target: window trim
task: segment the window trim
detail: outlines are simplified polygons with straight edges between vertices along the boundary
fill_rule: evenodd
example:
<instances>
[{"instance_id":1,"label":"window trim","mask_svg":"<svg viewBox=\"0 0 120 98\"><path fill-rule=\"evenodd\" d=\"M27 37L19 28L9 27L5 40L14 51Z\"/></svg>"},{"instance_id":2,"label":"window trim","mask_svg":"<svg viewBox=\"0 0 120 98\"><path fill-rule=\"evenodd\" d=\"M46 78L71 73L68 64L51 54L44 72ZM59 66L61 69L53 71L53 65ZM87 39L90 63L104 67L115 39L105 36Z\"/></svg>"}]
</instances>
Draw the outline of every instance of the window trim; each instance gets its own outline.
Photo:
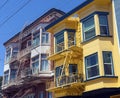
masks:
<instances>
[{"instance_id":1,"label":"window trim","mask_svg":"<svg viewBox=\"0 0 120 98\"><path fill-rule=\"evenodd\" d=\"M100 77L100 73L99 64L98 52L94 53L93 53L89 55L84 57L85 65L85 72L86 80L90 80L95 78ZM88 76L87 72L86 59L88 57L90 57L91 56L96 54L97 56L98 65L97 65L99 70L97 71L99 71L99 75L89 78L88 78L87 74ZM93 66L92 65L92 67L93 67Z\"/></svg>"}]
</instances>

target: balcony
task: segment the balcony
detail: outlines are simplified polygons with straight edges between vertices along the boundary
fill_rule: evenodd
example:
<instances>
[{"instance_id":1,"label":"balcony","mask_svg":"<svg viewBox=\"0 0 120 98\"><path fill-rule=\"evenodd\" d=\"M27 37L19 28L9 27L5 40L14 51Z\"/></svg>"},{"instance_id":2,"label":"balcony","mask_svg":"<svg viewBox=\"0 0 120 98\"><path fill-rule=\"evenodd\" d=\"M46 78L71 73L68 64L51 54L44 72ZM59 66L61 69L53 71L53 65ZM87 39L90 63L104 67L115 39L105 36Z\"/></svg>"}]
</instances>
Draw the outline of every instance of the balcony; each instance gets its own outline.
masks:
<instances>
[{"instance_id":1,"label":"balcony","mask_svg":"<svg viewBox=\"0 0 120 98\"><path fill-rule=\"evenodd\" d=\"M52 92L56 93L55 94L55 97L59 97L72 96L77 96L81 95L84 89L83 76L82 74L79 74L75 73L77 74L72 74L68 76L64 75L65 76L61 76L55 79L55 81L56 87L53 87L49 86L51 87L47 89L47 91Z\"/></svg>"},{"instance_id":2,"label":"balcony","mask_svg":"<svg viewBox=\"0 0 120 98\"><path fill-rule=\"evenodd\" d=\"M18 53L18 58L22 58L23 57L31 52L32 46L30 46L22 50Z\"/></svg>"},{"instance_id":3,"label":"balcony","mask_svg":"<svg viewBox=\"0 0 120 98\"><path fill-rule=\"evenodd\" d=\"M77 83L78 82L82 82L83 80L82 74L72 74L68 76L64 75L66 76L61 76L55 79L57 80L56 81L55 80L56 84L57 87L69 85L76 82Z\"/></svg>"}]
</instances>

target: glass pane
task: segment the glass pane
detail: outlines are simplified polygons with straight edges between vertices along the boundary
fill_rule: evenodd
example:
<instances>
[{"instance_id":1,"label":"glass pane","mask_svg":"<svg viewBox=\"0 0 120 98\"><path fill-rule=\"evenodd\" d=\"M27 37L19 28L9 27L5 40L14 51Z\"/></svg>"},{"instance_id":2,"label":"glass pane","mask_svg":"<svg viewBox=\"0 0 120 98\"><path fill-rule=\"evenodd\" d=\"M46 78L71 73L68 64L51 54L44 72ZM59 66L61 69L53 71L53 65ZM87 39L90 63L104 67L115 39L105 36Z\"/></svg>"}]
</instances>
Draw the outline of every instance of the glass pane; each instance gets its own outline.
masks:
<instances>
[{"instance_id":1,"label":"glass pane","mask_svg":"<svg viewBox=\"0 0 120 98\"><path fill-rule=\"evenodd\" d=\"M95 28L91 29L86 32L85 32L84 36L85 34L85 40L89 39L95 36Z\"/></svg>"},{"instance_id":2,"label":"glass pane","mask_svg":"<svg viewBox=\"0 0 120 98\"><path fill-rule=\"evenodd\" d=\"M70 64L69 67L69 73L72 74L73 74L77 73L77 65L75 64Z\"/></svg>"},{"instance_id":3,"label":"glass pane","mask_svg":"<svg viewBox=\"0 0 120 98\"><path fill-rule=\"evenodd\" d=\"M103 15L100 15L99 18L100 25L104 25L107 26L107 16Z\"/></svg>"},{"instance_id":4,"label":"glass pane","mask_svg":"<svg viewBox=\"0 0 120 98\"><path fill-rule=\"evenodd\" d=\"M93 17L89 19L84 22L83 21L83 26L84 32L85 32L91 29L92 28L94 28L94 17Z\"/></svg>"},{"instance_id":5,"label":"glass pane","mask_svg":"<svg viewBox=\"0 0 120 98\"><path fill-rule=\"evenodd\" d=\"M108 35L108 28L105 26L100 26L100 31L101 35Z\"/></svg>"},{"instance_id":6,"label":"glass pane","mask_svg":"<svg viewBox=\"0 0 120 98\"><path fill-rule=\"evenodd\" d=\"M60 35L55 37L56 41L56 46L55 44L56 48L56 52L58 52L64 49L64 33L59 32L62 33Z\"/></svg>"},{"instance_id":7,"label":"glass pane","mask_svg":"<svg viewBox=\"0 0 120 98\"><path fill-rule=\"evenodd\" d=\"M111 52L103 52L104 63L112 63L112 57Z\"/></svg>"},{"instance_id":8,"label":"glass pane","mask_svg":"<svg viewBox=\"0 0 120 98\"><path fill-rule=\"evenodd\" d=\"M104 64L104 69L105 75L113 75L112 70L112 68L111 64Z\"/></svg>"},{"instance_id":9,"label":"glass pane","mask_svg":"<svg viewBox=\"0 0 120 98\"><path fill-rule=\"evenodd\" d=\"M99 75L99 70L98 65L87 69L87 72L88 76L87 77L89 78L94 77Z\"/></svg>"},{"instance_id":10,"label":"glass pane","mask_svg":"<svg viewBox=\"0 0 120 98\"><path fill-rule=\"evenodd\" d=\"M75 44L75 32L68 32L68 47L69 47Z\"/></svg>"},{"instance_id":11,"label":"glass pane","mask_svg":"<svg viewBox=\"0 0 120 98\"><path fill-rule=\"evenodd\" d=\"M89 67L87 66L92 66L98 64L97 55L98 54L96 54L86 57L86 66Z\"/></svg>"}]
</instances>

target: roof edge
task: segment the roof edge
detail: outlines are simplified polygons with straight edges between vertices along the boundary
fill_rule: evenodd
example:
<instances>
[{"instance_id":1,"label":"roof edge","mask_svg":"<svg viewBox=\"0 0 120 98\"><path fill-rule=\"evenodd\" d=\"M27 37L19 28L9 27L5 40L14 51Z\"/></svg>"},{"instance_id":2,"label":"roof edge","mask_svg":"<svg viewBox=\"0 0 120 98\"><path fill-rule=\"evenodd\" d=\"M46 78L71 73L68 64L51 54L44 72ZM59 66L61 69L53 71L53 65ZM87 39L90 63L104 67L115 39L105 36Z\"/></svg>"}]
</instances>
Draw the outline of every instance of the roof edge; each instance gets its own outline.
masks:
<instances>
[{"instance_id":1,"label":"roof edge","mask_svg":"<svg viewBox=\"0 0 120 98\"><path fill-rule=\"evenodd\" d=\"M23 29L26 30L32 26L33 24L34 26L34 22L35 23L40 19L44 17L51 12L56 11L61 14L64 15L65 13L65 12L55 8L52 8L46 12L38 18L35 20L30 24ZM21 31L19 32L12 37L10 39L3 43L4 46L10 41L16 37L19 36L19 35Z\"/></svg>"},{"instance_id":2,"label":"roof edge","mask_svg":"<svg viewBox=\"0 0 120 98\"><path fill-rule=\"evenodd\" d=\"M58 23L64 19L71 15L75 12L89 4L95 0L86 0L86 1L82 3L67 13L58 19L47 26L46 25L45 30L47 30L54 26L54 25Z\"/></svg>"}]
</instances>

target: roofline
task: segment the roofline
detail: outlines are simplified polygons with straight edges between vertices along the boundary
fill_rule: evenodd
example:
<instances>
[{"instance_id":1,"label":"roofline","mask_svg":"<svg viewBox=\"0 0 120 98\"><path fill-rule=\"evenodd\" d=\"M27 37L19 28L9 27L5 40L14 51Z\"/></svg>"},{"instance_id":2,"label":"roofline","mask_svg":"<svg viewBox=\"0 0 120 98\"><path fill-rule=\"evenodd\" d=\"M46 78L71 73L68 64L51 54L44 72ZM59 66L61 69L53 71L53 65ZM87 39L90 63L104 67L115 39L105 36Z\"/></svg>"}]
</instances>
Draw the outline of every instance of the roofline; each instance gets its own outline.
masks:
<instances>
[{"instance_id":1,"label":"roofline","mask_svg":"<svg viewBox=\"0 0 120 98\"><path fill-rule=\"evenodd\" d=\"M58 19L47 26L46 25L45 30L48 30L49 29L58 23L66 18L71 15L75 12L79 10L89 4L95 0L86 0L86 1L82 3L67 13Z\"/></svg>"},{"instance_id":2,"label":"roofline","mask_svg":"<svg viewBox=\"0 0 120 98\"><path fill-rule=\"evenodd\" d=\"M23 29L26 30L36 23L36 22L50 13L55 11L58 12L63 15L66 13L60 10L55 8L52 8L46 12L41 16L34 21ZM11 38L2 44L5 46L9 41L10 41L16 37L19 36L19 35L21 31L16 34Z\"/></svg>"}]
</instances>

